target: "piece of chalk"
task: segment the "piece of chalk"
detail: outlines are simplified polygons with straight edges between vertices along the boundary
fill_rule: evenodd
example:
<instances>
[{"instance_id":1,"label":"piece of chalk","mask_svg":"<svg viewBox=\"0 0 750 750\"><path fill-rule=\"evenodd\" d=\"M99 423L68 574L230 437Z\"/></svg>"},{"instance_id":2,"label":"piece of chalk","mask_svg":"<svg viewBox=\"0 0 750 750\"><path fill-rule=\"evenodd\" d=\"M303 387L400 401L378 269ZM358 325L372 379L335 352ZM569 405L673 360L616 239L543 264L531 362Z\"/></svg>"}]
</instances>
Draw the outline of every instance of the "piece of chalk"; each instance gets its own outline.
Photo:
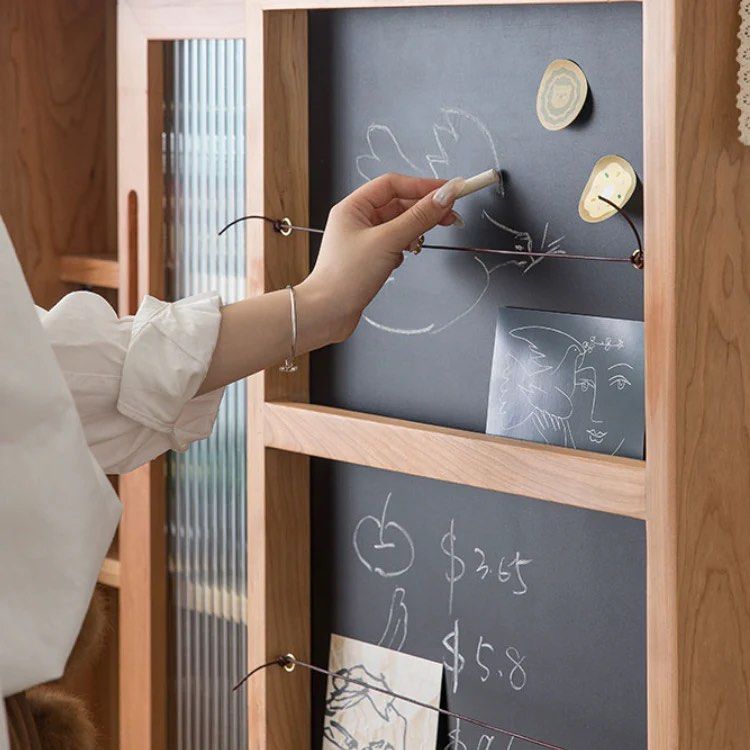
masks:
<instances>
[{"instance_id":1,"label":"piece of chalk","mask_svg":"<svg viewBox=\"0 0 750 750\"><path fill-rule=\"evenodd\" d=\"M461 198L487 187L500 183L500 173L495 169L490 169L467 179L457 198Z\"/></svg>"}]
</instances>

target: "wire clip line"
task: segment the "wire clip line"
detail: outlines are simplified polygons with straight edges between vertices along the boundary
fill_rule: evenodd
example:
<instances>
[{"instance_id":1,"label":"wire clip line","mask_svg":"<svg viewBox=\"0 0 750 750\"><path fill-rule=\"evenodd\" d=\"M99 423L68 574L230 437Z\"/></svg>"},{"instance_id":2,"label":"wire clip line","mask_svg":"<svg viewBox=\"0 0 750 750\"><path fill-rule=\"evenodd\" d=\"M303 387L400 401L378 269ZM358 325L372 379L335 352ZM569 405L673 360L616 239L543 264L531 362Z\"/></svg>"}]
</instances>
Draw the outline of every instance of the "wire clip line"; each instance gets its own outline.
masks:
<instances>
[{"instance_id":1,"label":"wire clip line","mask_svg":"<svg viewBox=\"0 0 750 750\"><path fill-rule=\"evenodd\" d=\"M232 688L234 693L256 674L274 666L282 667L287 673L293 673L298 666L312 672L328 676L332 678L392 697L457 720L472 724L490 732L523 741L534 745L545 750L567 750L560 746L543 741L530 736L511 731L462 714L428 704L418 700L354 678L347 677L324 668L302 661L290 653L263 664L253 669L238 683Z\"/></svg>"},{"instance_id":2,"label":"wire clip line","mask_svg":"<svg viewBox=\"0 0 750 750\"><path fill-rule=\"evenodd\" d=\"M420 243L419 250L426 249L480 253L519 257L602 262L628 264L639 270L643 270L645 263L645 259L642 241L638 230L630 216L621 208L603 195L598 198L611 206L625 219L633 233L638 247L627 257L614 257L584 254L532 252L533 251L455 246L451 245ZM223 234L232 227L242 222L250 220L262 220L272 225L273 230L285 237L292 235L296 231L311 234L323 235L324 230L316 228L295 225L289 218L274 219L263 215L247 215L235 219L221 229L219 235Z\"/></svg>"}]
</instances>

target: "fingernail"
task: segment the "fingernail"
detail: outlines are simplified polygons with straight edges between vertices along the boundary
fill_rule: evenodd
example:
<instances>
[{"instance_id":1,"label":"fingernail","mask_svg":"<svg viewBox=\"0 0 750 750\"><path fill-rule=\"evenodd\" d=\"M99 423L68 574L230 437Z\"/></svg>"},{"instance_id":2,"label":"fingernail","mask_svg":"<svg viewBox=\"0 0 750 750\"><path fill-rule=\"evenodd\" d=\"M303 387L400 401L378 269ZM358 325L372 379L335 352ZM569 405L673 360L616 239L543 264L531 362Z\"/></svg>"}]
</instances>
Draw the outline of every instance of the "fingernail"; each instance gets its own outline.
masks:
<instances>
[{"instance_id":1,"label":"fingernail","mask_svg":"<svg viewBox=\"0 0 750 750\"><path fill-rule=\"evenodd\" d=\"M465 222L461 215L458 211L452 210L451 214L454 219L452 225L459 228L465 228Z\"/></svg>"},{"instance_id":2,"label":"fingernail","mask_svg":"<svg viewBox=\"0 0 750 750\"><path fill-rule=\"evenodd\" d=\"M433 197L434 202L443 207L449 206L456 198L465 183L465 179L461 177L455 177L447 182L437 190Z\"/></svg>"}]
</instances>

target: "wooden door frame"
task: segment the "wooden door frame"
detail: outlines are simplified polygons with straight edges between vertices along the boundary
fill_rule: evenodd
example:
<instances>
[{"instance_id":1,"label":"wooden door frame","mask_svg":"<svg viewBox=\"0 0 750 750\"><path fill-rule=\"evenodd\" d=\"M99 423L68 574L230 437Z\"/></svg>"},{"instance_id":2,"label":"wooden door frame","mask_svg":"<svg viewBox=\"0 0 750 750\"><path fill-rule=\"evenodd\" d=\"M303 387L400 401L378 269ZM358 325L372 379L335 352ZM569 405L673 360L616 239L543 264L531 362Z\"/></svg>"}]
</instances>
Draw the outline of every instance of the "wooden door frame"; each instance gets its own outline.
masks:
<instances>
[{"instance_id":1,"label":"wooden door frame","mask_svg":"<svg viewBox=\"0 0 750 750\"><path fill-rule=\"evenodd\" d=\"M118 184L118 237L121 311L135 312L136 303L147 294L165 298L165 258L162 240L163 200L162 134L163 72L163 41L197 38L242 38L245 33L245 9L243 0L225 0L219 4L210 0L119 0L117 20ZM166 521L166 459L162 457L120 479L120 494L124 510L119 532L120 578L119 637L120 691L120 747L124 750L162 750L167 747L168 667L168 607ZM127 293L132 262L137 261L137 295Z\"/></svg>"},{"instance_id":2,"label":"wooden door frame","mask_svg":"<svg viewBox=\"0 0 750 750\"><path fill-rule=\"evenodd\" d=\"M308 404L309 367L305 358L297 374L281 376L274 368L251 378L248 420L248 471L249 667L291 651L302 659L310 656L310 581L309 456L318 456L645 519L647 532L647 623L648 737L651 750L685 750L746 745L750 731L750 619L746 599L750 584L750 534L747 457L750 453L750 379L742 375L750 366L750 299L746 281L750 259L750 152L737 143L733 45L738 25L737 2L696 4L693 0L643 0L645 215L645 321L647 461L615 458ZM535 4L533 0L248 0L248 185L248 209L303 224L308 221L308 165L307 14L310 9L448 5ZM272 669L256 676L248 686L250 750L304 750L310 747L310 683L306 677ZM248 226L248 288L258 294L301 281L308 271L308 243L301 233L284 240L267 225ZM720 457L726 468L718 469L711 456Z\"/></svg>"}]
</instances>

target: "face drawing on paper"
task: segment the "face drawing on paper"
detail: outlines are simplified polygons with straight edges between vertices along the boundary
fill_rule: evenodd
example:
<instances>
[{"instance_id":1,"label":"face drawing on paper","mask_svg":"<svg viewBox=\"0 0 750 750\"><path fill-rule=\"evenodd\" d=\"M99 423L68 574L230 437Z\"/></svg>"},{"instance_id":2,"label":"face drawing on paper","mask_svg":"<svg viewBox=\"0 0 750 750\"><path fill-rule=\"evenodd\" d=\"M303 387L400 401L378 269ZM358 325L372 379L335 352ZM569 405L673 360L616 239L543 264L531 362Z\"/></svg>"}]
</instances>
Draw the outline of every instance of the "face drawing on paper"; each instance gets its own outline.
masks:
<instances>
[{"instance_id":1,"label":"face drawing on paper","mask_svg":"<svg viewBox=\"0 0 750 750\"><path fill-rule=\"evenodd\" d=\"M362 317L367 324L387 333L411 336L439 334L472 313L488 292L493 274L500 268L511 267L522 273L530 271L543 258L512 258L498 261L494 256L470 256L433 279L434 284L426 294L420 272L420 260L406 253L405 262L388 280L384 288ZM412 158L406 154L392 129L384 124L373 123L368 127L366 137L367 151L356 158L356 169L362 180L369 180L391 171L446 179L457 174L472 175L491 167L501 171L500 157L492 135L486 125L473 114L457 108L443 108L433 126L428 148L423 156ZM536 238L524 229L506 226L494 217L491 210L484 208L475 215L464 215L467 225L474 223L489 225L498 231L498 247L518 249L523 252L561 253L564 236L553 236L548 225ZM495 194L501 200L504 194L500 186ZM457 284L456 268L460 268L460 280Z\"/></svg>"},{"instance_id":2,"label":"face drawing on paper","mask_svg":"<svg viewBox=\"0 0 750 750\"><path fill-rule=\"evenodd\" d=\"M512 435L514 430L529 422L542 442L617 455L625 439L625 435L616 418L631 401L627 392L631 389L634 369L627 346L622 338L594 336L581 340L561 330L545 326L530 325L515 328L508 332L510 338L522 343L522 358L508 352L502 374L503 384L501 391L501 419L503 434Z\"/></svg>"}]
</instances>

